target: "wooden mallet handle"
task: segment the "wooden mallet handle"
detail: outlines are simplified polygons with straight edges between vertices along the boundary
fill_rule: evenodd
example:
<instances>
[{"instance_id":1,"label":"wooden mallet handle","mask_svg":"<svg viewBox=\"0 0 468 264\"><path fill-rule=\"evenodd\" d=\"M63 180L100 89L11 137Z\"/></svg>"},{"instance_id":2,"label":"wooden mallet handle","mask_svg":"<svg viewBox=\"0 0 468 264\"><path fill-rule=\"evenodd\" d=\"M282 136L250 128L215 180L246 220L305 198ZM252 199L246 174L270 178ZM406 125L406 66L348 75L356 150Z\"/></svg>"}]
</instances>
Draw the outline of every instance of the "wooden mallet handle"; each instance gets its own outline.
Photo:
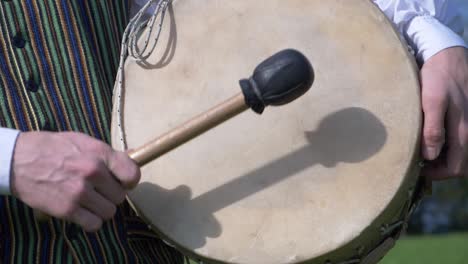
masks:
<instances>
[{"instance_id":1,"label":"wooden mallet handle","mask_svg":"<svg viewBox=\"0 0 468 264\"><path fill-rule=\"evenodd\" d=\"M153 140L140 147L129 152L129 156L140 166L143 166L166 153L192 139L214 127L221 123L242 112L248 108L244 101L244 97L242 94L238 94L217 106L195 117L183 124Z\"/></svg>"},{"instance_id":2,"label":"wooden mallet handle","mask_svg":"<svg viewBox=\"0 0 468 264\"><path fill-rule=\"evenodd\" d=\"M296 50L287 49L276 54L267 59L257 66L251 78L239 80L242 92L207 111L195 117L172 130L138 148L130 152L129 155L140 167L172 150L229 119L250 108L258 114L262 114L266 106L272 105L277 106L286 104L301 96L309 90L314 80L314 72L312 66L305 56ZM45 215L36 211L36 217L39 219L44 219Z\"/></svg>"}]
</instances>

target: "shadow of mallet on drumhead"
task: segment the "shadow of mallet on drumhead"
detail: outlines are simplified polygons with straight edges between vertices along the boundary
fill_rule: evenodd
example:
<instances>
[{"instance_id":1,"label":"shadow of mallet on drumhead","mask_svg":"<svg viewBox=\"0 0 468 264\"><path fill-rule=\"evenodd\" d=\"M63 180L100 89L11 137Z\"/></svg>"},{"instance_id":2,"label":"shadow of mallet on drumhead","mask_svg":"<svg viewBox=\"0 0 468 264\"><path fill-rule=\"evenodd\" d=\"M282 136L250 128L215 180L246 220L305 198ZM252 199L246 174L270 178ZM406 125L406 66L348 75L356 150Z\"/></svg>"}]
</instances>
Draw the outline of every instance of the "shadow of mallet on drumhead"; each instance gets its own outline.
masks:
<instances>
[{"instance_id":1,"label":"shadow of mallet on drumhead","mask_svg":"<svg viewBox=\"0 0 468 264\"><path fill-rule=\"evenodd\" d=\"M136 200L159 201L157 205L153 204L145 205L143 211L146 217L156 220L163 225L159 227L163 236L167 232L176 237L168 237L167 240L176 240L183 247L194 249L203 247L209 237L218 237L222 231L222 227L213 214L220 210L296 175L307 168L317 165L332 167L339 163L357 163L367 160L378 152L385 144L387 137L387 133L383 124L375 115L363 108L352 107L343 109L327 116L321 121L317 129L312 132L304 132L309 144L290 153L285 150L285 155L244 175L238 177L194 198L189 186L180 186L172 190L167 190L153 183L143 183L131 194ZM242 215L237 221L242 222Z\"/></svg>"}]
</instances>

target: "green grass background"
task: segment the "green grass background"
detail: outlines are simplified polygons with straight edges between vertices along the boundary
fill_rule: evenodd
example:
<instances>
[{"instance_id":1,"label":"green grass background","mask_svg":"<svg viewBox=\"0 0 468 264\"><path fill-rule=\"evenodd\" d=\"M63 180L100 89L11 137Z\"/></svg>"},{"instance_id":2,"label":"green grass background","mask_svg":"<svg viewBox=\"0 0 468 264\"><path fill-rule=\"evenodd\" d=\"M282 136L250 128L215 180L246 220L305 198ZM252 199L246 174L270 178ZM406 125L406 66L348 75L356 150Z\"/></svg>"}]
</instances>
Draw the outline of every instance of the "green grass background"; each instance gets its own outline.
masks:
<instances>
[{"instance_id":1,"label":"green grass background","mask_svg":"<svg viewBox=\"0 0 468 264\"><path fill-rule=\"evenodd\" d=\"M398 241L396 245L379 264L468 264L468 233L466 234L455 234L431 236L404 237Z\"/></svg>"},{"instance_id":2,"label":"green grass background","mask_svg":"<svg viewBox=\"0 0 468 264\"><path fill-rule=\"evenodd\" d=\"M379 264L468 264L468 233L464 234L453 234L447 235L427 236L405 237L399 240L396 245L383 259ZM197 264L194 262L190 262L190 264Z\"/></svg>"}]
</instances>

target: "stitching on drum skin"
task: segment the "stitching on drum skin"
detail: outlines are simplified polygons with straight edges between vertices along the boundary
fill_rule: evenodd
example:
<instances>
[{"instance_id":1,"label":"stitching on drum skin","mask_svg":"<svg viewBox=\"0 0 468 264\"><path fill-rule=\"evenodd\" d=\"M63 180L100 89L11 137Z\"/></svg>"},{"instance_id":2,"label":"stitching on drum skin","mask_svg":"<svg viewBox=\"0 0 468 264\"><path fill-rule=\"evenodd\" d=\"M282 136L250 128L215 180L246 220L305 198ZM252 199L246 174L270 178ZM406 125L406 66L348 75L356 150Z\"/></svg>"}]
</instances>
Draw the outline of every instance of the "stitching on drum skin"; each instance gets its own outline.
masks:
<instances>
[{"instance_id":1,"label":"stitching on drum skin","mask_svg":"<svg viewBox=\"0 0 468 264\"><path fill-rule=\"evenodd\" d=\"M129 22L123 34L120 59L117 77L118 81L113 93L117 96L116 104L118 133L122 150L127 150L127 145L123 125L123 115L122 110L123 100L122 96L123 90L124 68L126 60L129 55L138 61L146 60L153 52L158 42L160 34L161 33L166 11L172 1L173 0L149 0L137 13ZM140 51L137 46L138 36L147 26L148 30L144 44ZM158 17L160 17L160 21L157 27L157 32L153 42L152 46L149 46L151 37ZM147 12L156 2L156 7L149 19L144 16ZM151 49L148 51L148 46Z\"/></svg>"}]
</instances>

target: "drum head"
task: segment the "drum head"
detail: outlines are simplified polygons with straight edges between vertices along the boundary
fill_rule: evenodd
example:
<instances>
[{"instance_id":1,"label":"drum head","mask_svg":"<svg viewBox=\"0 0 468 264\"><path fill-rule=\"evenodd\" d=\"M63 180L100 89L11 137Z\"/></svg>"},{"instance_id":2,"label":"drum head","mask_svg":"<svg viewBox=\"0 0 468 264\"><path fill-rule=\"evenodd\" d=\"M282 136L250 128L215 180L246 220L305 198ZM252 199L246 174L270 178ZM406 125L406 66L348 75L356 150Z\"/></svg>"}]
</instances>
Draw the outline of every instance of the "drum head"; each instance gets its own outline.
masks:
<instances>
[{"instance_id":1,"label":"drum head","mask_svg":"<svg viewBox=\"0 0 468 264\"><path fill-rule=\"evenodd\" d=\"M143 167L142 183L129 195L129 199L140 215L169 242L184 251L202 259L233 263L282 263L342 261L367 252L382 239L381 227L392 222L412 188L417 177L414 170L418 152L420 121L419 85L415 65L399 36L385 17L369 0L288 0L252 1L176 0L168 10L157 48L144 63L130 58L126 61L123 103L114 109L113 146L122 149L116 119L121 112L123 132L129 148L138 147L239 92L239 80L250 76L259 63L280 50L291 48L301 51L312 63L316 77L313 86L307 94L287 106L267 108L262 116L248 110Z\"/></svg>"}]
</instances>

